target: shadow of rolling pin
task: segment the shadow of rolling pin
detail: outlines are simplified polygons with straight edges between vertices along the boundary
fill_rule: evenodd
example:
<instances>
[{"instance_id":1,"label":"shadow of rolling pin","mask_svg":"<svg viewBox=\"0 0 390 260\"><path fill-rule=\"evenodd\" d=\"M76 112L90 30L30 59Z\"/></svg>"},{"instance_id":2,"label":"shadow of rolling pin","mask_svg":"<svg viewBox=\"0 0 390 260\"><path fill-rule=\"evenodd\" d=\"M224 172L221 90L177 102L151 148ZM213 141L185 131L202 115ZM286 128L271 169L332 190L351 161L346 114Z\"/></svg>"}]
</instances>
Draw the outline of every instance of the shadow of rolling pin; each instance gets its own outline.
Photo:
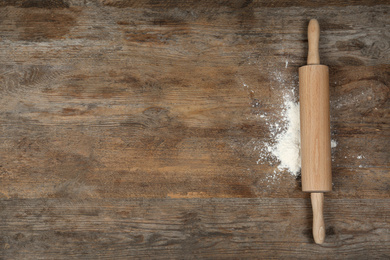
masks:
<instances>
[{"instance_id":1,"label":"shadow of rolling pin","mask_svg":"<svg viewBox=\"0 0 390 260\"><path fill-rule=\"evenodd\" d=\"M320 28L317 20L313 19L309 21L308 32L308 42L309 48L308 52L307 65L299 68L299 85L301 141L301 162L302 184L302 191L307 192L311 192L311 200L313 212L313 235L314 239L317 244L323 244L325 237L325 225L323 215L324 192L329 192L332 188L331 159L330 117L329 92L329 74L328 67L324 65L320 65L319 51L318 51Z\"/></svg>"}]
</instances>

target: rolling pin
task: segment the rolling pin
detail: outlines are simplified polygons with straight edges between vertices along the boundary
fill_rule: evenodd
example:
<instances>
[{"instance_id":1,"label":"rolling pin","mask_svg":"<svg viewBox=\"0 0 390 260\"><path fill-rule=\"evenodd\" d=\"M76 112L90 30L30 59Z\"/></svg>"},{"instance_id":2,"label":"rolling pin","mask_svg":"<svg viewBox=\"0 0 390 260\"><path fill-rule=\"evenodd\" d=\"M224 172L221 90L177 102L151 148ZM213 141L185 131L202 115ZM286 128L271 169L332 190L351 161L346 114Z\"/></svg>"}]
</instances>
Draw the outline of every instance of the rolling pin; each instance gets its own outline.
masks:
<instances>
[{"instance_id":1,"label":"rolling pin","mask_svg":"<svg viewBox=\"0 0 390 260\"><path fill-rule=\"evenodd\" d=\"M313 212L313 235L314 239L317 244L323 244L325 237L325 227L323 215L324 192L332 191L331 156L330 117L329 90L329 72L328 67L324 65L320 65L319 50L318 51L320 27L317 20L313 19L309 21L308 30L308 52L307 65L299 68L299 87L300 109L301 158L302 192L311 192L311 200Z\"/></svg>"}]
</instances>

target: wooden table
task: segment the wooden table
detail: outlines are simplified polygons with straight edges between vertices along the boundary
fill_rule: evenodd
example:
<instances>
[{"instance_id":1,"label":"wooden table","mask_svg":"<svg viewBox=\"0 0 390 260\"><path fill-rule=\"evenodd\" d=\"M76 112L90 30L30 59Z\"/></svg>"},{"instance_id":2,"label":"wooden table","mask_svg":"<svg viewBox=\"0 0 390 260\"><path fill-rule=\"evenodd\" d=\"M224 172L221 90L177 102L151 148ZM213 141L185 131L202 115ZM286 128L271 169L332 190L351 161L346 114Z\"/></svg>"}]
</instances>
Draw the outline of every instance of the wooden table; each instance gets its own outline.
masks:
<instances>
[{"instance_id":1,"label":"wooden table","mask_svg":"<svg viewBox=\"0 0 390 260\"><path fill-rule=\"evenodd\" d=\"M156 259L278 258L359 259L390 259L390 253L390 6L388 1L253 1L134 1L112 0L5 0L0 3L0 116L1 126L0 159L0 259L131 259L135 258ZM333 152L333 192L325 195L326 242L321 246L314 244L311 232L312 213L308 194L301 192L299 179L278 168L278 161L270 156L259 163L259 149L275 140L270 124L283 123L283 96L288 90L296 96L298 85L298 67L306 63L307 42L306 29L309 18L317 18L321 26L320 54L322 63L330 66L331 110L331 134L337 145Z\"/></svg>"}]
</instances>

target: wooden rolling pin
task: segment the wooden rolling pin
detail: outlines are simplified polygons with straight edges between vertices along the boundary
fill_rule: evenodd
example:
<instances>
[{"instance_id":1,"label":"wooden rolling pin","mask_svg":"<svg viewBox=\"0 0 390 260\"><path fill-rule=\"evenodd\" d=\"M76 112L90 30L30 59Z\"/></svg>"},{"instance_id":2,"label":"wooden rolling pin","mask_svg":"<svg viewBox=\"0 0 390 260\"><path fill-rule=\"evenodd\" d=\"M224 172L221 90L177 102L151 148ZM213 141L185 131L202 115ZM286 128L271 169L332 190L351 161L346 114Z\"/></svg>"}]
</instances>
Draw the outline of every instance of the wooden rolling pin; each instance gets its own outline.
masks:
<instances>
[{"instance_id":1,"label":"wooden rolling pin","mask_svg":"<svg viewBox=\"0 0 390 260\"><path fill-rule=\"evenodd\" d=\"M323 215L324 192L329 192L332 188L331 161L330 117L329 90L329 74L328 67L324 65L320 65L319 51L318 50L320 28L317 20L313 19L309 21L308 32L308 52L307 65L299 68L299 86L300 108L301 157L302 190L305 192L311 192L311 200L313 212L313 233L314 239L317 244L323 244L325 237L325 227Z\"/></svg>"}]
</instances>

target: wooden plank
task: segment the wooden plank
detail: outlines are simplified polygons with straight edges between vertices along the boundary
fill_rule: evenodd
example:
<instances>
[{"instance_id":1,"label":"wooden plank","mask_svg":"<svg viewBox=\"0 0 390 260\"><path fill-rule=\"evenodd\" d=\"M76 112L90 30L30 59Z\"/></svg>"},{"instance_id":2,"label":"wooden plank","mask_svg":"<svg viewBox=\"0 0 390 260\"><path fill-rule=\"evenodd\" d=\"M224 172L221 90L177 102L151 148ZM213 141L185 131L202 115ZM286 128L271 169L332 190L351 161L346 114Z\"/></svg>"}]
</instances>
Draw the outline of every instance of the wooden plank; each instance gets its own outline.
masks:
<instances>
[{"instance_id":1,"label":"wooden plank","mask_svg":"<svg viewBox=\"0 0 390 260\"><path fill-rule=\"evenodd\" d=\"M299 180L277 169L278 162L270 157L262 164L257 164L260 157L258 150L275 138L268 124L283 123L281 118L283 95L297 90L297 68L305 63L307 19L316 16L322 25L321 59L331 69L332 113L332 138L338 142L333 164L335 191L331 198L388 198L390 181L389 170L389 59L388 32L384 31L389 22L389 6L368 6L324 7L319 10L313 7L268 9L254 6L243 13L236 7L204 9L181 7L172 10L170 2L161 11L145 3L145 8L114 8L107 2L91 2L87 5L68 2L64 8L51 4L27 8L23 4L33 2L10 1L1 9L0 76L1 83L0 120L3 129L0 134L1 180L0 195L4 198L92 198L167 197L305 197L300 191ZM264 120L258 117L265 113L269 115Z\"/></svg>"},{"instance_id":2,"label":"wooden plank","mask_svg":"<svg viewBox=\"0 0 390 260\"><path fill-rule=\"evenodd\" d=\"M248 258L271 259L281 258L300 259L315 255L315 259L386 259L390 257L390 226L388 200L351 199L347 200L329 199L325 205L325 218L327 225L327 240L322 246L314 244L310 229L311 215L310 200L306 199L184 199L82 200L54 199L2 200L0 204L1 228L0 236L1 242L0 252L4 259L67 259L71 258L94 259L115 259L142 258L165 259L205 259Z\"/></svg>"},{"instance_id":3,"label":"wooden plank","mask_svg":"<svg viewBox=\"0 0 390 260\"><path fill-rule=\"evenodd\" d=\"M159 1L137 0L139 1L131 0L43 0L39 1L33 0L3 0L0 4L0 6L13 6L25 8L29 8L33 7L50 9L57 8L68 8L72 6L89 6L93 5L114 7L119 8L157 8L161 9L184 8L189 8L193 9L200 8L230 8L234 9L255 8L297 7L314 7L343 6L366 6L385 5L389 3L385 0L380 0L376 1L372 0L353 0L355 1L341 0L318 1L314 2L295 0L275 0L271 2L262 0L233 0L217 1L195 0L176 1L174 0Z\"/></svg>"}]
</instances>

